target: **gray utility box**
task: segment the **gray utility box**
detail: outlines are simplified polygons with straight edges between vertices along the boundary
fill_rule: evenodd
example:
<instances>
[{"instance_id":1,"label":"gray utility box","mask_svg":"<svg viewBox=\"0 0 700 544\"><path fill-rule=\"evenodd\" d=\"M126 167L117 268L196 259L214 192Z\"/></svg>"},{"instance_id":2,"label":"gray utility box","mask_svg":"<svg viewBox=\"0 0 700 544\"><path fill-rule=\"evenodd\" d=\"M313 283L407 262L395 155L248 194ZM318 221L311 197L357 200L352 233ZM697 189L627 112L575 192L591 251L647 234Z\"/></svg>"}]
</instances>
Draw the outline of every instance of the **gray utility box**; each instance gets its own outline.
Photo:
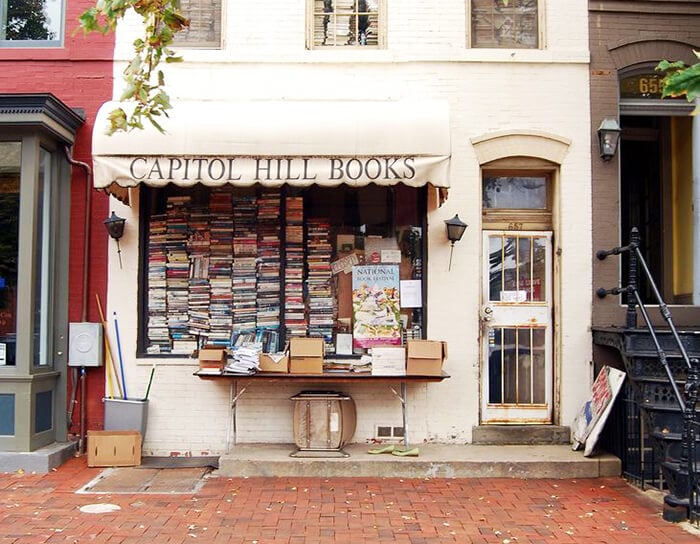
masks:
<instances>
[{"instance_id":1,"label":"gray utility box","mask_svg":"<svg viewBox=\"0 0 700 544\"><path fill-rule=\"evenodd\" d=\"M139 431L143 440L145 437L147 425L148 405L148 400L137 400L115 399L104 398L104 430L127 431Z\"/></svg>"},{"instance_id":2,"label":"gray utility box","mask_svg":"<svg viewBox=\"0 0 700 544\"><path fill-rule=\"evenodd\" d=\"M294 438L298 450L290 455L296 457L346 457L350 455L341 449L349 442L354 434L356 425L356 409L354 401L350 396L342 393L323 391L304 391L290 398L294 401Z\"/></svg>"},{"instance_id":3,"label":"gray utility box","mask_svg":"<svg viewBox=\"0 0 700 544\"><path fill-rule=\"evenodd\" d=\"M80 367L97 367L102 366L104 362L103 347L103 328L101 323L81 322L73 322L69 324L68 365Z\"/></svg>"}]
</instances>

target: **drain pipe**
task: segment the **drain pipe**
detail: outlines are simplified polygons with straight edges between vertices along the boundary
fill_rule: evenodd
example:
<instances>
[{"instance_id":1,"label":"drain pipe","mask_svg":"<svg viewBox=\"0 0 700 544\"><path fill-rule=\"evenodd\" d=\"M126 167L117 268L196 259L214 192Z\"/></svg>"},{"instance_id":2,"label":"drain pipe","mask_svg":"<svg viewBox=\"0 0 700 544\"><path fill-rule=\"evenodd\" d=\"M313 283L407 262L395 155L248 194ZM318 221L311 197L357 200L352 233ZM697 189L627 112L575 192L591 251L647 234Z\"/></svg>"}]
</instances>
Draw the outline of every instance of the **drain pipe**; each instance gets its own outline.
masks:
<instances>
[{"instance_id":1,"label":"drain pipe","mask_svg":"<svg viewBox=\"0 0 700 544\"><path fill-rule=\"evenodd\" d=\"M64 146L64 150L67 160L73 166L81 167L85 171L86 184L84 232L84 244L82 274L82 288L81 321L84 322L87 320L87 306L88 274L89 251L91 228L91 209L92 193L91 189L92 171L90 167L87 163L75 160L72 155L68 146ZM85 411L86 395L86 375L85 368L81 366L80 373L80 423L79 431L80 435L78 449L78 454L84 454L86 450L86 415ZM75 401L75 385L77 382L74 372L74 385L72 393L72 397L69 422L71 421L73 404Z\"/></svg>"}]
</instances>

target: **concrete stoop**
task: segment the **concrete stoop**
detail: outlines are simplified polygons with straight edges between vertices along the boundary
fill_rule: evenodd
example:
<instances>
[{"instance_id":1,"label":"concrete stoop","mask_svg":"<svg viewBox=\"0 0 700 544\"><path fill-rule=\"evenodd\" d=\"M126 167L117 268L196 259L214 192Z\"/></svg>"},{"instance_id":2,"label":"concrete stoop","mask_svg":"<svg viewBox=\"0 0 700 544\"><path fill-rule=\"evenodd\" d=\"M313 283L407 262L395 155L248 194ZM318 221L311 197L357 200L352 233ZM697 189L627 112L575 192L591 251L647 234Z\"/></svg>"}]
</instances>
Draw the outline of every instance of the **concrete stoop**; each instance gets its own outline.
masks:
<instances>
[{"instance_id":1,"label":"concrete stoop","mask_svg":"<svg viewBox=\"0 0 700 544\"><path fill-rule=\"evenodd\" d=\"M77 448L77 442L69 442L61 443L57 442L30 452L0 452L0 472L12 472L23 471L26 473L48 473L53 469L58 467L76 454Z\"/></svg>"},{"instance_id":2,"label":"concrete stoop","mask_svg":"<svg viewBox=\"0 0 700 544\"><path fill-rule=\"evenodd\" d=\"M352 444L343 448L349 457L293 457L289 455L297 450L293 444L242 444L232 447L231 452L220 456L218 470L213 474L225 477L387 477L410 478L509 478L533 479L542 478L564 479L610 477L621 476L621 463L619 458L604 452L593 457L584 457L582 451L573 451L570 445L543 445L535 446L513 445L460 445L422 444L418 446L419 456L407 457L396 456L390 453L370 454L368 450L377 447L369 444Z\"/></svg>"},{"instance_id":3,"label":"concrete stoop","mask_svg":"<svg viewBox=\"0 0 700 544\"><path fill-rule=\"evenodd\" d=\"M571 443L571 429L567 426L545 425L481 425L472 427L472 443L482 445L566 445Z\"/></svg>"}]
</instances>

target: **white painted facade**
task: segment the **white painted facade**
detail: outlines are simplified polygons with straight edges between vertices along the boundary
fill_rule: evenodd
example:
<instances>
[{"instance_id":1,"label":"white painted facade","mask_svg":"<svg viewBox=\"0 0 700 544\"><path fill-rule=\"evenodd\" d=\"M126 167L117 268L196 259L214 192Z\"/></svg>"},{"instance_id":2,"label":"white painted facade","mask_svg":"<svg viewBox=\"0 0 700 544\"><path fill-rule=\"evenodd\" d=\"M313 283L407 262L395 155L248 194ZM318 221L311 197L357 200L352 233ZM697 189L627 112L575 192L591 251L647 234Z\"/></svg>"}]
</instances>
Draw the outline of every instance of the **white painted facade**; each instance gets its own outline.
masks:
<instances>
[{"instance_id":1,"label":"white painted facade","mask_svg":"<svg viewBox=\"0 0 700 544\"><path fill-rule=\"evenodd\" d=\"M481 178L479 158L474 142L496 133L530 134L543 144L554 138L562 151L555 208L555 357L554 424L570 425L587 394L592 375L590 327L591 288L591 196L587 1L579 0L542 1L544 48L536 50L469 49L467 40L468 0L449 0L439 3L411 0L388 3L387 48L382 50L305 50L306 3L268 0L257 2L229 2L225 9L225 45L221 51L182 50L186 62L166 67L167 89L173 100L274 100L441 99L449 102L452 146L449 197L441 207L434 198L429 202L426 267L428 282L428 339L448 341L449 356L443 369L452 376L441 383L408 386L409 439L413 442L470 443L474 426L479 424L481 269ZM138 190L132 190L130 208L113 199L112 209L127 220L121 244L123 268L119 266L115 245L111 244L107 313L117 312L127 391L132 399L143 396L153 363L157 364L151 389L144 452L151 455L224 453L230 430L230 390L224 381L205 381L193 376L197 360L136 358L137 308L139 239ZM252 384L238 403L237 438L239 442L292 442L292 397L302 386ZM364 442L375 436L375 425L401 426L401 405L386 385L343 385L342 390L354 397L359 415L354 442ZM136 36L138 21L134 18L121 25L117 33L114 99L121 95L123 61L131 57L130 45ZM450 271L448 265L450 250L443 221L457 214L469 226L462 240L455 245ZM492 152L501 157L520 152L508 138L504 146ZM236 119L221 119L233 125Z\"/></svg>"}]
</instances>

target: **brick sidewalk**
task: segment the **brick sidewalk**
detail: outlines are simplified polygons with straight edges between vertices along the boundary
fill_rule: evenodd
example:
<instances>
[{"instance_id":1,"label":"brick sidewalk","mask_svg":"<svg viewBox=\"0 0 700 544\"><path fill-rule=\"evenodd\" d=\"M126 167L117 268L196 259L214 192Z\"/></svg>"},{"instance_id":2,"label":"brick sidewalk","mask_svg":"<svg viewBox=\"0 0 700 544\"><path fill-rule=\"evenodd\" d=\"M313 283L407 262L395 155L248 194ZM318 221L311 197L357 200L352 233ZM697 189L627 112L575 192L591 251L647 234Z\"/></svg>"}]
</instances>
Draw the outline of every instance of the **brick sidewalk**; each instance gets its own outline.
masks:
<instances>
[{"instance_id":1,"label":"brick sidewalk","mask_svg":"<svg viewBox=\"0 0 700 544\"><path fill-rule=\"evenodd\" d=\"M458 479L411 480L368 478L209 478L198 492L190 494L84 494L75 492L99 475L103 469L87 468L85 458L76 458L47 475L0 474L0 544L76 543L115 544L160 543L254 543L261 544L374 543L391 542L414 544L442 542L519 544L561 542L659 544L700 543L700 533L686 524L672 524L661 520L661 504L618 478L582 479L578 480ZM83 513L80 507L99 503L120 506L120 510L110 513Z\"/></svg>"}]
</instances>

